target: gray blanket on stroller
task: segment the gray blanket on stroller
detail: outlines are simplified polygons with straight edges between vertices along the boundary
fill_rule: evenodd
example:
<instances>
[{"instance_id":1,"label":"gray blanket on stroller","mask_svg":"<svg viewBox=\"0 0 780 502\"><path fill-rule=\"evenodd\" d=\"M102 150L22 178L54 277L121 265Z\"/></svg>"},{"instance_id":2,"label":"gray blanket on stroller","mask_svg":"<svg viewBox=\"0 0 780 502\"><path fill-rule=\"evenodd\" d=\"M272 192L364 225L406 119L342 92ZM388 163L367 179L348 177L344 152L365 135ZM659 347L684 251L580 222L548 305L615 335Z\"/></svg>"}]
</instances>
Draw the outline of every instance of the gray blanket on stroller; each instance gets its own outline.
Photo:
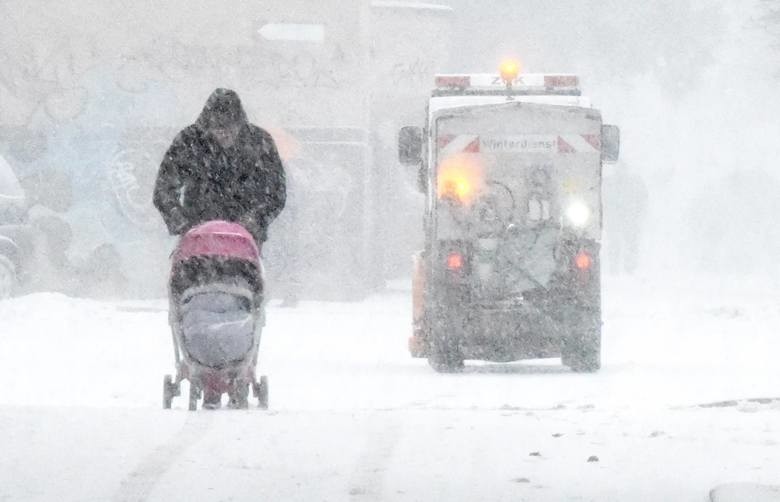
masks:
<instances>
[{"instance_id":1,"label":"gray blanket on stroller","mask_svg":"<svg viewBox=\"0 0 780 502\"><path fill-rule=\"evenodd\" d=\"M180 308L182 341L188 354L195 360L208 367L219 368L245 360L254 346L255 336L255 318L251 309L250 301L245 297L227 292L200 292L186 299Z\"/></svg>"}]
</instances>

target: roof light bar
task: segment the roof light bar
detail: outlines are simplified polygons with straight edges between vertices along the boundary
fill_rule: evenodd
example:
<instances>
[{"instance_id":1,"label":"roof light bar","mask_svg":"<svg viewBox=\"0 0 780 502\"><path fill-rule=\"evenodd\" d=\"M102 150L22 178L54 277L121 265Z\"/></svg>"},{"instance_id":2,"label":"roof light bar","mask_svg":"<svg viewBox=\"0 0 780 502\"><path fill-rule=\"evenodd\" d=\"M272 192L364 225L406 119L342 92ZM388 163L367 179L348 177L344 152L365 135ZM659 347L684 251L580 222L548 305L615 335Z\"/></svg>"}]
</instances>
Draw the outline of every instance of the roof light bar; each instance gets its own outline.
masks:
<instances>
[{"instance_id":1,"label":"roof light bar","mask_svg":"<svg viewBox=\"0 0 780 502\"><path fill-rule=\"evenodd\" d=\"M458 90L491 91L506 89L506 84L501 75L495 74L445 74L436 76L435 80L436 86L439 90ZM513 90L521 92L526 91L579 91L579 79L577 75L567 74L521 74L515 78L512 84Z\"/></svg>"},{"instance_id":2,"label":"roof light bar","mask_svg":"<svg viewBox=\"0 0 780 502\"><path fill-rule=\"evenodd\" d=\"M469 75L437 75L435 82L437 88L450 89L454 88L461 89L469 88L471 85L471 80Z\"/></svg>"}]
</instances>

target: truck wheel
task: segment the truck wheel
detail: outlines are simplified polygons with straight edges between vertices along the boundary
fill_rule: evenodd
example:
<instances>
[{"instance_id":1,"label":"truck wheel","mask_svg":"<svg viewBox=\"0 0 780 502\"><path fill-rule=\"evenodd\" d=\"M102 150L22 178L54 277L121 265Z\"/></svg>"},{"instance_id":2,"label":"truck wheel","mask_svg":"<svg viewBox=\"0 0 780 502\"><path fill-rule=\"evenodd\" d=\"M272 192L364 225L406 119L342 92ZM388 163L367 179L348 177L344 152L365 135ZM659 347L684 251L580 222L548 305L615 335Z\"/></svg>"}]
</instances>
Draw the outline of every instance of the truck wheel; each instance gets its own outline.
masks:
<instances>
[{"instance_id":1,"label":"truck wheel","mask_svg":"<svg viewBox=\"0 0 780 502\"><path fill-rule=\"evenodd\" d=\"M600 339L593 340L584 340L572 345L568 347L562 358L563 363L571 368L573 372L584 373L592 373L598 371L601 365L600 352Z\"/></svg>"},{"instance_id":2,"label":"truck wheel","mask_svg":"<svg viewBox=\"0 0 780 502\"><path fill-rule=\"evenodd\" d=\"M445 296L437 302L439 307L430 312L428 331L428 347L429 351L428 358L429 363L434 370L440 373L453 373L462 371L464 367L464 357L460 345L461 334L467 330L468 321L463 312L450 306L459 305L459 298Z\"/></svg>"},{"instance_id":3,"label":"truck wheel","mask_svg":"<svg viewBox=\"0 0 780 502\"><path fill-rule=\"evenodd\" d=\"M590 373L598 371L601 366L601 318L599 310L582 316L581 321L569 329L569 336L562 349L562 363L571 368L573 372Z\"/></svg>"},{"instance_id":4,"label":"truck wheel","mask_svg":"<svg viewBox=\"0 0 780 502\"><path fill-rule=\"evenodd\" d=\"M457 339L451 335L444 333L434 334L430 347L430 353L428 359L429 363L434 370L440 373L453 373L462 371L464 367L464 358L460 349Z\"/></svg>"},{"instance_id":5,"label":"truck wheel","mask_svg":"<svg viewBox=\"0 0 780 502\"><path fill-rule=\"evenodd\" d=\"M0 300L8 298L11 296L16 286L17 279L15 266L9 259L4 256L0 256Z\"/></svg>"}]
</instances>

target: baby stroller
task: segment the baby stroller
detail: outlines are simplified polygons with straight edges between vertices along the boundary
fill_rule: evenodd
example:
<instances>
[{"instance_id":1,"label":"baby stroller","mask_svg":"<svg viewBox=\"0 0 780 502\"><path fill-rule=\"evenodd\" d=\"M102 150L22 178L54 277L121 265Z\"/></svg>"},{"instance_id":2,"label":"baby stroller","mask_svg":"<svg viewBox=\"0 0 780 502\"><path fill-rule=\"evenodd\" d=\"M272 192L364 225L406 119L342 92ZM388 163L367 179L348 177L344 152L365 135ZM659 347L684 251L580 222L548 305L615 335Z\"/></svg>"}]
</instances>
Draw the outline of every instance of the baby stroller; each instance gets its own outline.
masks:
<instances>
[{"instance_id":1,"label":"baby stroller","mask_svg":"<svg viewBox=\"0 0 780 502\"><path fill-rule=\"evenodd\" d=\"M223 393L228 393L230 408L247 408L250 385L261 408L268 408L268 383L267 376L255 377L261 331L264 324L263 289L263 271L259 251L250 233L239 224L222 221L211 221L194 227L182 237L172 257L172 268L169 285L169 321L172 331L177 376L165 375L163 386L163 408L170 408L174 397L180 395L180 383L185 379L189 381L189 410L196 410L198 402L202 397L204 408L219 408Z\"/></svg>"}]
</instances>

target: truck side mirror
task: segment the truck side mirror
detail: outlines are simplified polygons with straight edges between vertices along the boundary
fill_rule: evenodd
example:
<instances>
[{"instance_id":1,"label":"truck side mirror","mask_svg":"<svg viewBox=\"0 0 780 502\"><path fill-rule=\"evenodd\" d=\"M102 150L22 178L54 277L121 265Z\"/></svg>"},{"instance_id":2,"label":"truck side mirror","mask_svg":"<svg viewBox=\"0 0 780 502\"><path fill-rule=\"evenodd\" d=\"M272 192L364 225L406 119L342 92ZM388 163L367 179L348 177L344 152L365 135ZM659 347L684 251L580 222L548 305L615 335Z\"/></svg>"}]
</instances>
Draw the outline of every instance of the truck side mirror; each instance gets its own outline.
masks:
<instances>
[{"instance_id":1,"label":"truck side mirror","mask_svg":"<svg viewBox=\"0 0 780 502\"><path fill-rule=\"evenodd\" d=\"M422 150L423 136L421 128L413 126L406 126L399 131L398 144L399 159L402 164L407 165L416 165L422 162Z\"/></svg>"},{"instance_id":2,"label":"truck side mirror","mask_svg":"<svg viewBox=\"0 0 780 502\"><path fill-rule=\"evenodd\" d=\"M620 130L618 126L612 125L602 125L601 144L602 152L601 156L603 162L617 162L619 158L620 146Z\"/></svg>"}]
</instances>

